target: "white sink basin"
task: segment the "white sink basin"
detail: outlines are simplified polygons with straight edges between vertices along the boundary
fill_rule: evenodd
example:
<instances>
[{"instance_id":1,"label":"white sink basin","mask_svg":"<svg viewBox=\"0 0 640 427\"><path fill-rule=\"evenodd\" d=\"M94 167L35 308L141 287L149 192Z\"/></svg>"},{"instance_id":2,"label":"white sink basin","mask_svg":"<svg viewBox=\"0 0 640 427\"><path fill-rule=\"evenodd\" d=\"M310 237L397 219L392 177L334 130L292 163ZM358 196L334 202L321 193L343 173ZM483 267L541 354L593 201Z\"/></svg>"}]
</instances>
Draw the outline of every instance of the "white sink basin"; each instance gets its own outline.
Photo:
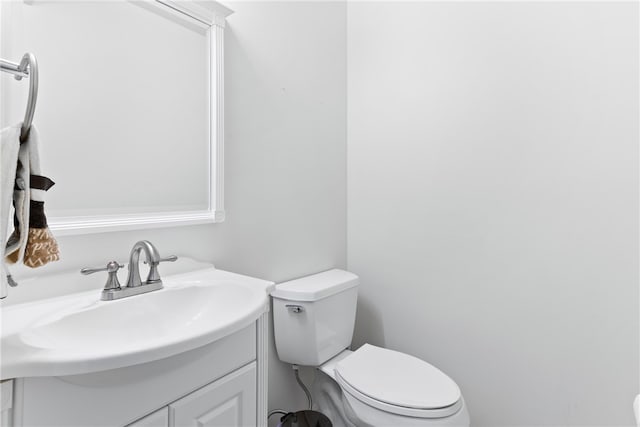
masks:
<instances>
[{"instance_id":1,"label":"white sink basin","mask_svg":"<svg viewBox=\"0 0 640 427\"><path fill-rule=\"evenodd\" d=\"M100 291L87 292L6 307L2 310L1 379L30 376L69 375L92 372L143 363L174 355L207 344L246 327L268 310L268 295L274 283L215 269L211 267L183 274L163 277L164 289L113 301L100 301ZM66 280L84 280L78 273L67 273Z\"/></svg>"},{"instance_id":2,"label":"white sink basin","mask_svg":"<svg viewBox=\"0 0 640 427\"><path fill-rule=\"evenodd\" d=\"M158 342L165 342L168 338L201 335L221 326L237 320L237 314L244 312L243 308L260 306L262 295L251 288L232 282L220 282L209 286L195 285L179 288L167 288L164 292L159 291L123 299L116 304L110 302L96 302L85 308L76 309L52 319L46 319L21 333L20 337L25 343L39 348L76 350L89 346L128 347L135 346L143 348Z\"/></svg>"}]
</instances>

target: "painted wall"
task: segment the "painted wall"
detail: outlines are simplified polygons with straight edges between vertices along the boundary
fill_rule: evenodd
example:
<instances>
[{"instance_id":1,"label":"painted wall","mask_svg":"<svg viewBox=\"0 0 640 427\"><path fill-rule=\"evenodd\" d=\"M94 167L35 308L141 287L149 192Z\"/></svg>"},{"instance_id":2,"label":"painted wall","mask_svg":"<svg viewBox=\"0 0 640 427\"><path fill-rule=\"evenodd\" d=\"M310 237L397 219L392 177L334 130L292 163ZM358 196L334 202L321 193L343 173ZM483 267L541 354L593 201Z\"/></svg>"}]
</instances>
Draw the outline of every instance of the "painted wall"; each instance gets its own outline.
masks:
<instances>
[{"instance_id":1,"label":"painted wall","mask_svg":"<svg viewBox=\"0 0 640 427\"><path fill-rule=\"evenodd\" d=\"M521 2L472 3L454 2L357 2L348 4L348 267L362 278L355 344L369 342L410 353L428 360L452 376L462 388L475 426L605 425L633 425L631 403L639 390L638 197L638 5L633 3Z\"/></svg>"},{"instance_id":2,"label":"painted wall","mask_svg":"<svg viewBox=\"0 0 640 427\"><path fill-rule=\"evenodd\" d=\"M225 207L227 218L224 223L213 225L59 238L63 261L28 273L47 274L65 268L99 265L113 259L126 260L131 247L137 240L147 239L156 244L162 254L173 253L215 263L218 268L279 282L336 267L346 268L346 48L345 5L336 3L276 3L224 2L236 12L229 17L225 37L226 61L226 82ZM303 407L304 397L295 384L290 368L280 363L272 346L270 365L270 406L297 409ZM104 279L96 275L87 277L77 276L81 286L101 288ZM73 155L68 155L69 167L73 167ZM49 197L55 197L54 186Z\"/></svg>"},{"instance_id":3,"label":"painted wall","mask_svg":"<svg viewBox=\"0 0 640 427\"><path fill-rule=\"evenodd\" d=\"M476 425L631 425L631 400L638 391L637 138L638 11L636 5L591 3L399 3L239 2L227 4L237 12L227 20L226 222L216 225L60 238L64 261L41 269L39 274L126 258L132 243L143 238L155 242L163 253L174 253L216 263L217 267L278 282L346 264L346 235L349 242L349 268L363 277L355 345L366 341L415 354L441 367L461 385ZM272 347L269 407L300 408L304 403L288 367L278 362ZM346 119L349 123L348 234L346 227ZM101 288L101 278L78 278L89 287Z\"/></svg>"}]
</instances>

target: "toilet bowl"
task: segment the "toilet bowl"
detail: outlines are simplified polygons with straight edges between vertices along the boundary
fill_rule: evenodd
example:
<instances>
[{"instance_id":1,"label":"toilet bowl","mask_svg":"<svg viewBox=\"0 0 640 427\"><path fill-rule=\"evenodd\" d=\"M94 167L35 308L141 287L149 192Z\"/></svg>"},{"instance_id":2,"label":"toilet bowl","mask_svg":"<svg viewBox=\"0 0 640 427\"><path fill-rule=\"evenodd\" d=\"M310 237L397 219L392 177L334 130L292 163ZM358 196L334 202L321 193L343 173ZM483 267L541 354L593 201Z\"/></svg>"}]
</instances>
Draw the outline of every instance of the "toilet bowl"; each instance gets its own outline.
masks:
<instances>
[{"instance_id":1,"label":"toilet bowl","mask_svg":"<svg viewBox=\"0 0 640 427\"><path fill-rule=\"evenodd\" d=\"M341 270L332 270L280 284L272 291L276 348L280 359L285 362L299 365L316 367L318 372L313 388L313 393L316 409L328 416L335 427L388 426L398 427L469 426L469 416L460 389L454 381L441 371L427 362L407 354L367 344L354 351L348 350L352 337L355 320L358 279L357 275Z\"/></svg>"}]
</instances>

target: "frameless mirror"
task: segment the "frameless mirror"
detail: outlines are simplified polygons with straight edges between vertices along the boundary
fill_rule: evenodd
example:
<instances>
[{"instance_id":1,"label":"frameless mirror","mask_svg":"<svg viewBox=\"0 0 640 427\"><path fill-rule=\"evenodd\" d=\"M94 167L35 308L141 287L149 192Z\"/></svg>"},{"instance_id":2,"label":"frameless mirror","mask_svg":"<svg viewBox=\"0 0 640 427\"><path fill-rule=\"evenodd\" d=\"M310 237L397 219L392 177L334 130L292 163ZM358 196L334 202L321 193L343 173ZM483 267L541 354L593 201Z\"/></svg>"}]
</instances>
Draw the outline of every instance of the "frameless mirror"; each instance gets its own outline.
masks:
<instances>
[{"instance_id":1,"label":"frameless mirror","mask_svg":"<svg viewBox=\"0 0 640 427\"><path fill-rule=\"evenodd\" d=\"M132 1L72 1L33 0L22 2L2 2L2 37L0 49L2 58L14 60L27 51L35 54L39 62L40 86L34 122L39 132L43 172L56 182L47 198L46 205L50 226L56 233L78 233L185 224L222 220L222 29L229 10L214 2ZM2 127L20 122L24 113L28 85L14 80L8 75L2 75Z\"/></svg>"}]
</instances>

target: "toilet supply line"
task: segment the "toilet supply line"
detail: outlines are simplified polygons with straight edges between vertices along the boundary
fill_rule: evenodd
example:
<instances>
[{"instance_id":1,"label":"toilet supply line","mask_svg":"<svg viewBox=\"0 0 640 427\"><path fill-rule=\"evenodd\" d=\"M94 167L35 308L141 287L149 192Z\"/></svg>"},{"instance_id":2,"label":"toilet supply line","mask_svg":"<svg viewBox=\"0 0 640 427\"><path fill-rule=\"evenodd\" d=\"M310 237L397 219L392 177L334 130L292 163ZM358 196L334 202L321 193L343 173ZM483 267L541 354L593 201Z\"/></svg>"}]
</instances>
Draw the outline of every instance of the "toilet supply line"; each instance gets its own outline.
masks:
<instances>
[{"instance_id":1,"label":"toilet supply line","mask_svg":"<svg viewBox=\"0 0 640 427\"><path fill-rule=\"evenodd\" d=\"M295 378L300 387L302 388L306 395L308 402L308 409L311 410L312 408L313 400L312 402L312 397L309 391L305 385L302 381L299 376L299 366L293 363L292 367L294 371Z\"/></svg>"},{"instance_id":2,"label":"toilet supply line","mask_svg":"<svg viewBox=\"0 0 640 427\"><path fill-rule=\"evenodd\" d=\"M302 381L299 376L299 366L293 363L292 367L296 381L303 390L307 398L308 402L308 409L311 410L313 402L311 394L308 389ZM268 420L272 416L277 414L286 415L290 413L286 411L281 409L273 409L268 414Z\"/></svg>"}]
</instances>

